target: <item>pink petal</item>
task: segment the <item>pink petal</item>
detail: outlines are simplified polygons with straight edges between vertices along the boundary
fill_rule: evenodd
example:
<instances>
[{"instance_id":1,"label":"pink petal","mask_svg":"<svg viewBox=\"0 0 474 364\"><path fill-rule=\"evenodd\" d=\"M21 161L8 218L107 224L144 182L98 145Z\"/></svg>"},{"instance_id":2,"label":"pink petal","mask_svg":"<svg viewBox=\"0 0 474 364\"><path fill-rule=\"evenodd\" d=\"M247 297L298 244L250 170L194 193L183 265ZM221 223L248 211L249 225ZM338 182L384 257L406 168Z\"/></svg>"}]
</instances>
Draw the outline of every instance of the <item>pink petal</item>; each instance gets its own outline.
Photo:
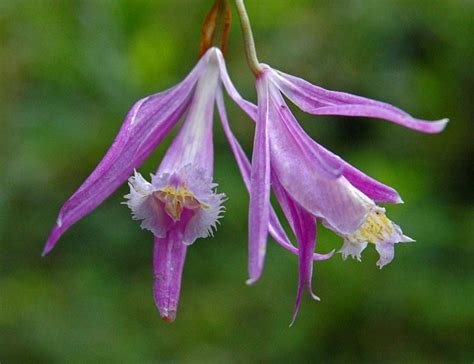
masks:
<instances>
[{"instance_id":1,"label":"pink petal","mask_svg":"<svg viewBox=\"0 0 474 364\"><path fill-rule=\"evenodd\" d=\"M331 115L354 116L370 117L382 119L392 122L411 129L426 133L439 133L444 129L449 119L444 119L432 122L415 118L402 110L386 103L342 92L330 91L314 85L300 78L283 73L279 71L274 71L274 79L278 86L288 98L304 111L316 115Z\"/></svg>"},{"instance_id":2,"label":"pink petal","mask_svg":"<svg viewBox=\"0 0 474 364\"><path fill-rule=\"evenodd\" d=\"M383 203L401 203L403 202L400 196L396 190L372 178L356 168L315 141L305 133L301 133L300 136L302 136L306 141L308 148L312 149L314 154L318 155L329 164L334 165L337 170L338 164L342 171L342 175L347 178L351 184L376 202ZM245 105L247 114L255 121L256 119L256 106ZM240 95L234 97L234 100L242 99Z\"/></svg>"},{"instance_id":3,"label":"pink petal","mask_svg":"<svg viewBox=\"0 0 474 364\"><path fill-rule=\"evenodd\" d=\"M217 105L223 129L230 146L235 158L245 185L248 191L250 191L250 184L251 164L242 148L230 128L225 108L222 92L222 90L219 90L217 96ZM281 225L273 208L271 207L270 213L269 232L280 245L287 249L292 247L296 252L296 248L291 243Z\"/></svg>"},{"instance_id":4,"label":"pink petal","mask_svg":"<svg viewBox=\"0 0 474 364\"><path fill-rule=\"evenodd\" d=\"M232 132L228 121L221 89L217 94L217 105L224 131L241 173L244 183L248 191L250 188L250 177L251 167L250 162L242 148ZM298 255L298 249L292 245L278 218L273 208L271 206L270 213L269 232L278 244L279 244L284 248L294 254ZM313 255L313 260L324 260L332 256L332 253L322 255L315 253Z\"/></svg>"},{"instance_id":5,"label":"pink petal","mask_svg":"<svg viewBox=\"0 0 474 364\"><path fill-rule=\"evenodd\" d=\"M268 229L270 210L270 149L268 132L267 130L269 121L269 107L268 82L264 77L257 79L257 91L259 100L258 119L256 127L252 160L252 166L250 180L249 228L249 277L248 284L252 284L256 282L262 273L267 241Z\"/></svg>"},{"instance_id":6,"label":"pink petal","mask_svg":"<svg viewBox=\"0 0 474 364\"><path fill-rule=\"evenodd\" d=\"M312 273L313 267L312 258L314 250L316 246L316 221L314 217L294 202L290 195L284 189L278 180L274 179L273 184L275 193L290 224L297 237L299 252L299 274L297 292L293 316L290 326L294 325L301 303L303 292L306 286L306 288L314 300L320 300L312 291Z\"/></svg>"},{"instance_id":7,"label":"pink petal","mask_svg":"<svg viewBox=\"0 0 474 364\"><path fill-rule=\"evenodd\" d=\"M155 303L160 313L161 318L166 321L171 322L175 320L180 294L182 274L185 261L187 246L182 242L183 234L182 226L175 229L171 230L165 238L159 238L155 237L154 242L153 272L154 276L154 295Z\"/></svg>"},{"instance_id":8,"label":"pink petal","mask_svg":"<svg viewBox=\"0 0 474 364\"><path fill-rule=\"evenodd\" d=\"M198 169L205 174L206 178L212 180L213 172L214 151L213 146L213 124L216 93L220 79L219 78L220 70L215 58L215 49L210 49L207 53L209 60L204 71L200 75L193 93L192 99L187 110L187 114L184 121L177 134L162 160L157 174L169 173L173 173L182 167L189 164L193 165L193 169Z\"/></svg>"},{"instance_id":9,"label":"pink petal","mask_svg":"<svg viewBox=\"0 0 474 364\"><path fill-rule=\"evenodd\" d=\"M129 112L115 140L103 159L92 173L80 187L68 200L61 209L56 224L53 228L45 246L43 256L51 251L62 234L72 225L94 209L113 193L132 173L156 147L172 128L186 110L190 96L196 82L206 65L208 57L204 56L189 75L178 85L168 90L145 98L138 101Z\"/></svg>"},{"instance_id":10,"label":"pink petal","mask_svg":"<svg viewBox=\"0 0 474 364\"><path fill-rule=\"evenodd\" d=\"M315 157L315 143L309 143L307 135L294 118L284 101L279 91L274 85L270 99L272 116L274 121L269 129L272 161L272 169L285 189L295 201L315 217L321 218L323 222L339 231L353 232L364 220L368 210L368 205L373 203L352 186L344 177L337 178L329 173L329 169L323 169L321 160L328 165L333 161L329 160L318 150L319 158Z\"/></svg>"},{"instance_id":11,"label":"pink petal","mask_svg":"<svg viewBox=\"0 0 474 364\"><path fill-rule=\"evenodd\" d=\"M222 53L219 51L217 52L219 65L221 72L221 79L226 90L229 95L236 104L240 106L255 122L257 119L257 112L258 114L257 108L255 105L244 99L242 97L233 84L228 74L225 63Z\"/></svg>"},{"instance_id":12,"label":"pink petal","mask_svg":"<svg viewBox=\"0 0 474 364\"><path fill-rule=\"evenodd\" d=\"M376 202L385 203L401 203L403 202L400 196L396 190L370 177L348 163L341 158L325 148L313 140L308 135L304 135L310 146L315 149L315 153L320 153L327 160L332 160L336 163L340 163L343 171L342 174L352 185Z\"/></svg>"}]
</instances>

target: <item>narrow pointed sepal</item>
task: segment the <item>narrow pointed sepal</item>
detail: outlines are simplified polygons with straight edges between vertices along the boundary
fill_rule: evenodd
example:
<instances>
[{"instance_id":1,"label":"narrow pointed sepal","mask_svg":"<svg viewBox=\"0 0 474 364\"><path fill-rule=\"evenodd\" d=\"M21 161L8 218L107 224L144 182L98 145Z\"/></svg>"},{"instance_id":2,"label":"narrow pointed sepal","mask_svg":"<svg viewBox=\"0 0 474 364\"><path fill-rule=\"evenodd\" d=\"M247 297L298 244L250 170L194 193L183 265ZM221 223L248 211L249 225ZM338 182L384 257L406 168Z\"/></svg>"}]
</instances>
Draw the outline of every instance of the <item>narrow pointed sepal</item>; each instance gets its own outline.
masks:
<instances>
[{"instance_id":1,"label":"narrow pointed sepal","mask_svg":"<svg viewBox=\"0 0 474 364\"><path fill-rule=\"evenodd\" d=\"M257 90L260 102L258 111L259 115L256 127L250 182L249 232L249 278L246 283L250 285L257 281L262 273L266 251L267 238L270 213L270 148L267 128L269 120L268 115L268 81L260 78L257 82Z\"/></svg>"},{"instance_id":2,"label":"narrow pointed sepal","mask_svg":"<svg viewBox=\"0 0 474 364\"><path fill-rule=\"evenodd\" d=\"M154 299L161 317L164 321L171 322L175 320L178 307L183 269L186 255L187 245L183 244L183 229L178 228L168 232L166 238L159 238L155 237L154 242L153 272L154 278Z\"/></svg>"},{"instance_id":3,"label":"narrow pointed sepal","mask_svg":"<svg viewBox=\"0 0 474 364\"><path fill-rule=\"evenodd\" d=\"M188 76L179 84L163 92L152 95L142 99L135 103L127 115L111 147L92 173L73 195L66 202L60 210L59 215L46 243L43 254L44 256L53 249L57 241L68 228L93 210L112 194L115 190L129 178L135 168L139 167L142 163L176 124L187 108L193 88L205 68L208 61L208 56L204 56Z\"/></svg>"},{"instance_id":4,"label":"narrow pointed sepal","mask_svg":"<svg viewBox=\"0 0 474 364\"><path fill-rule=\"evenodd\" d=\"M399 204L404 202L398 192L393 188L382 183L367 175L324 147L319 144L306 135L309 143L320 153L328 160L333 160L334 163L339 162L342 166L343 170L342 175L355 187L377 203L390 203Z\"/></svg>"},{"instance_id":5,"label":"narrow pointed sepal","mask_svg":"<svg viewBox=\"0 0 474 364\"><path fill-rule=\"evenodd\" d=\"M221 121L225 134L235 158L245 185L248 191L250 191L250 183L251 165L246 155L232 131L229 124L223 98L222 91L218 89L217 98L217 105ZM269 226L268 231L275 241L285 249L298 256L298 248L292 245L287 235L282 226L274 209L272 207L270 210ZM313 260L324 260L328 259L333 255L334 251L327 254L313 254Z\"/></svg>"},{"instance_id":6,"label":"narrow pointed sepal","mask_svg":"<svg viewBox=\"0 0 474 364\"><path fill-rule=\"evenodd\" d=\"M415 118L404 111L390 104L343 92L330 91L310 83L300 78L274 70L274 78L280 88L285 95L300 108L304 111L316 115L334 115L364 117L368 117L386 120L410 129L425 133L438 133L444 130L449 120L445 118L437 121L428 121Z\"/></svg>"},{"instance_id":7,"label":"narrow pointed sepal","mask_svg":"<svg viewBox=\"0 0 474 364\"><path fill-rule=\"evenodd\" d=\"M313 262L312 257L316 244L316 222L314 218L298 206L293 206L294 213L298 219L297 238L298 242L299 254L298 262L299 268L299 273L297 293L293 315L290 327L293 325L297 317L301 303L304 290L306 288L313 300L320 301L319 297L315 295L312 289L312 280Z\"/></svg>"},{"instance_id":8,"label":"narrow pointed sepal","mask_svg":"<svg viewBox=\"0 0 474 364\"><path fill-rule=\"evenodd\" d=\"M313 300L320 301L319 297L315 295L312 289L313 258L316 245L317 229L316 219L293 200L289 193L283 187L275 175L272 179L272 183L275 194L290 225L296 236L298 245L298 281L297 292L292 320L290 326L291 327L294 323L297 317L301 303L305 287ZM331 252L328 257L332 256Z\"/></svg>"}]
</instances>

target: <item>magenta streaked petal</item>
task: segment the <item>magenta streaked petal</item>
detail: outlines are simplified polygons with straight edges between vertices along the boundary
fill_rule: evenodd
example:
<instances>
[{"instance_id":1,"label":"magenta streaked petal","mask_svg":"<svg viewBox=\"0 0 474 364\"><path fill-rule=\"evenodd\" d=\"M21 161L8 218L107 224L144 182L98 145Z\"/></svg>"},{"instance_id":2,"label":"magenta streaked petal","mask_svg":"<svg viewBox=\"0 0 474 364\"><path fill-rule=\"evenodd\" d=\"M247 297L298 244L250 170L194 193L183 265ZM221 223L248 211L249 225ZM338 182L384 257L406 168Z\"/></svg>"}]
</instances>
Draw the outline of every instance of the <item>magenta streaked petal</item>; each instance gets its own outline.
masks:
<instances>
[{"instance_id":1,"label":"magenta streaked petal","mask_svg":"<svg viewBox=\"0 0 474 364\"><path fill-rule=\"evenodd\" d=\"M273 178L272 183L278 200L281 205L286 217L291 221L293 231L297 237L299 249L303 243L307 247L309 247L309 251L303 252L300 254L309 255L315 250L316 246L317 236L316 232L317 228L317 220L294 201L276 178ZM311 284L312 280L312 264L305 260L305 265L310 268L305 270L304 278L305 276L305 283L308 293L316 300L320 299L313 293ZM335 250L325 254L312 253L312 260L320 261L330 259L334 254ZM318 259L314 258L318 255Z\"/></svg>"},{"instance_id":2,"label":"magenta streaked petal","mask_svg":"<svg viewBox=\"0 0 474 364\"><path fill-rule=\"evenodd\" d=\"M154 252L153 263L154 285L154 295L155 303L160 313L161 318L166 321L171 322L175 320L180 294L182 274L186 255L187 245L183 244L183 230L181 226L171 230L165 238L154 238Z\"/></svg>"},{"instance_id":3,"label":"magenta streaked petal","mask_svg":"<svg viewBox=\"0 0 474 364\"><path fill-rule=\"evenodd\" d=\"M192 100L187 112L186 118L177 135L168 149L159 167L157 174L176 174L204 207L196 210L195 214L188 223L184 232L183 240L185 244L190 245L198 238L204 238L212 235L218 221L224 210L222 203L225 198L225 194L217 194L214 190L217 185L212 182L213 176L214 153L213 146L213 116L220 71L216 56L216 49L211 49L206 53L209 59L204 72L200 76L195 88Z\"/></svg>"},{"instance_id":4,"label":"magenta streaked petal","mask_svg":"<svg viewBox=\"0 0 474 364\"><path fill-rule=\"evenodd\" d=\"M250 191L250 183L251 165L244 151L230 128L227 116L221 88L219 89L217 95L217 105L223 129L242 176L245 185L248 191ZM292 245L288 237L283 229L273 208L271 208L270 213L269 232L279 244L286 248L290 246L297 250Z\"/></svg>"},{"instance_id":5,"label":"magenta streaked petal","mask_svg":"<svg viewBox=\"0 0 474 364\"><path fill-rule=\"evenodd\" d=\"M327 159L331 159L340 163L343 167L343 176L355 187L376 202L383 203L402 203L403 201L397 191L391 187L384 184L370 177L348 163L341 158L317 143L308 136L306 134L307 141L317 147L317 152L322 154Z\"/></svg>"},{"instance_id":6,"label":"magenta streaked petal","mask_svg":"<svg viewBox=\"0 0 474 364\"><path fill-rule=\"evenodd\" d=\"M205 178L212 180L213 170L213 159L214 155L213 144L213 116L220 71L219 66L215 57L216 53L215 49L210 49L206 54L209 59L204 71L200 75L194 90L193 96L187 111L186 118L177 135L174 139L163 159L158 170L157 174L168 173L173 173L182 166L190 164L194 169L198 169L205 174Z\"/></svg>"},{"instance_id":7,"label":"magenta streaked petal","mask_svg":"<svg viewBox=\"0 0 474 364\"><path fill-rule=\"evenodd\" d=\"M250 182L249 225L249 277L248 284L252 284L256 282L262 273L266 249L270 209L270 150L268 130L269 116L269 105L268 82L264 77L257 79L257 91L259 99L258 119L255 133Z\"/></svg>"},{"instance_id":8,"label":"magenta streaked petal","mask_svg":"<svg viewBox=\"0 0 474 364\"><path fill-rule=\"evenodd\" d=\"M250 190L250 179L251 167L250 162L242 148L232 132L228 121L221 89L217 94L217 105L223 127L224 132L228 141L237 163L247 190ZM276 213L271 206L270 212L269 227L269 232L278 244L279 244L285 249L298 256L298 249L290 241L280 222ZM334 251L327 254L321 254L313 253L313 260L324 260L328 259L333 255Z\"/></svg>"},{"instance_id":9,"label":"magenta streaked petal","mask_svg":"<svg viewBox=\"0 0 474 364\"><path fill-rule=\"evenodd\" d=\"M391 203L395 204L404 203L397 191L391 187L384 184L368 176L356 168L345 162L343 176L355 187L377 203Z\"/></svg>"},{"instance_id":10,"label":"magenta streaked petal","mask_svg":"<svg viewBox=\"0 0 474 364\"><path fill-rule=\"evenodd\" d=\"M374 203L354 187L342 176L335 178L329 174L327 170L323 170L321 160L324 160L326 164L336 162L336 166L340 165L342 170L343 165L336 160L332 161L318 151L320 157L318 161L315 157L315 153L308 153L308 149L314 151L315 143L309 144L307 136L301 128L285 104L279 91L271 91L271 111L274 121L269 129L272 164L272 168L283 187L295 201L315 217L321 218L321 221L339 231L354 232L364 220L369 209Z\"/></svg>"},{"instance_id":11,"label":"magenta streaked petal","mask_svg":"<svg viewBox=\"0 0 474 364\"><path fill-rule=\"evenodd\" d=\"M410 129L425 133L433 134L443 131L449 121L448 119L443 119L435 121L428 121L417 119L408 115L404 116L389 110L384 109L379 106L367 105L342 105L340 106L335 106L319 108L312 113L316 115L336 115L362 117L369 117L387 120Z\"/></svg>"},{"instance_id":12,"label":"magenta streaked petal","mask_svg":"<svg viewBox=\"0 0 474 364\"><path fill-rule=\"evenodd\" d=\"M296 131L300 140L304 140L308 148L313 150L313 155L319 156L319 159L324 161L324 164L333 166L333 169L337 171L342 170L342 175L347 178L352 185L360 190L374 201L384 203L399 203L403 202L397 191L368 176L316 142L311 138L300 128L295 128ZM296 125L297 123L290 111L282 107L282 112L285 112L287 118L290 119L289 125ZM279 98L280 102L285 105L284 101L280 96Z\"/></svg>"},{"instance_id":13,"label":"magenta streaked petal","mask_svg":"<svg viewBox=\"0 0 474 364\"><path fill-rule=\"evenodd\" d=\"M190 96L196 82L206 66L208 56L204 56L189 75L178 85L166 91L145 98L138 101L129 112L113 144L97 167L75 193L69 198L60 211L56 224L53 228L44 249L43 255L49 253L63 233L72 225L94 209L113 193L133 172L155 148L173 127L185 111L188 105Z\"/></svg>"},{"instance_id":14,"label":"magenta streaked petal","mask_svg":"<svg viewBox=\"0 0 474 364\"><path fill-rule=\"evenodd\" d=\"M312 273L313 267L312 256L316 243L316 223L313 217L310 221L311 216L301 208L300 208L295 210L299 217L301 226L298 239L299 241L298 247L300 252L299 257L299 274L296 299L294 309L292 320L289 326L293 325L297 317L301 303L303 292L305 288L306 288L314 300L321 300L312 292Z\"/></svg>"},{"instance_id":15,"label":"magenta streaked petal","mask_svg":"<svg viewBox=\"0 0 474 364\"><path fill-rule=\"evenodd\" d=\"M300 306L305 287L313 299L320 300L312 291L312 275L313 265L312 258L316 244L316 220L312 215L305 211L302 207L295 203L291 197L284 189L275 177L272 181L275 193L289 222L297 238L299 253L298 257L299 263L299 274L296 299L292 320L290 326L294 325Z\"/></svg>"},{"instance_id":16,"label":"magenta streaked petal","mask_svg":"<svg viewBox=\"0 0 474 364\"><path fill-rule=\"evenodd\" d=\"M258 112L256 106L250 102L242 98L242 97L233 84L228 74L224 58L220 50L217 50L217 56L219 64L220 70L220 74L222 82L227 92L234 102L242 108L250 117L252 119L256 121Z\"/></svg>"},{"instance_id":17,"label":"magenta streaked petal","mask_svg":"<svg viewBox=\"0 0 474 364\"><path fill-rule=\"evenodd\" d=\"M271 118L279 121L277 125L280 129L285 129L284 133L286 141L292 145L285 146L289 149L293 148L296 153L301 155L305 158L312 161L312 168L317 169L322 178L331 179L337 179L342 175L343 169L341 161L333 158L325 158L325 155L321 153L319 145L310 139L294 117L283 98L280 90L271 82L273 75L272 70L266 70L263 75L269 79L269 103ZM276 133L271 137L273 143L274 139L282 150L278 153L285 154L285 147L282 143L282 140L275 140L277 138L282 138L283 135ZM293 163L290 167L294 167Z\"/></svg>"},{"instance_id":18,"label":"magenta streaked petal","mask_svg":"<svg viewBox=\"0 0 474 364\"><path fill-rule=\"evenodd\" d=\"M403 201L397 191L391 187L384 184L368 176L316 142L303 131L299 133L299 137L306 142L305 143L308 148L313 150L313 155L317 155L328 164L334 166L333 168L337 171L342 170L342 174L350 183L376 202L383 203L402 203ZM256 118L252 112L247 112L250 117L256 122ZM291 118L296 122L294 118L291 114Z\"/></svg>"},{"instance_id":19,"label":"magenta streaked petal","mask_svg":"<svg viewBox=\"0 0 474 364\"><path fill-rule=\"evenodd\" d=\"M415 118L404 111L398 108L386 103L362 97L343 92L330 91L314 85L300 78L286 74L280 71L274 71L274 80L285 95L300 108L304 111L316 115L334 115L368 117L383 119L414 130L426 133L439 133L444 129L449 119L444 119L436 121L428 121Z\"/></svg>"}]
</instances>

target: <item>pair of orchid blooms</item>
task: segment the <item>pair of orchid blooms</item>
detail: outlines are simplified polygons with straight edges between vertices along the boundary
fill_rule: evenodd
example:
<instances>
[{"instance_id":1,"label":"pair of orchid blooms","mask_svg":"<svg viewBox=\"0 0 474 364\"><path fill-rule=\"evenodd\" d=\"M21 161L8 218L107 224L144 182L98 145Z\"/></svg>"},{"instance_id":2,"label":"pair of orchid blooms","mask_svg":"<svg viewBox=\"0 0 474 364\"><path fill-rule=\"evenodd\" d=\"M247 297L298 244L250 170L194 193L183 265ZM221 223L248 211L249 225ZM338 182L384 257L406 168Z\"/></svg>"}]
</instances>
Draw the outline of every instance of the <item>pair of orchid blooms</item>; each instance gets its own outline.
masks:
<instances>
[{"instance_id":1,"label":"pair of orchid blooms","mask_svg":"<svg viewBox=\"0 0 474 364\"><path fill-rule=\"evenodd\" d=\"M256 77L257 105L245 100L234 87L228 74L223 54L218 47L208 47L190 74L179 84L165 91L143 98L133 105L111 147L93 172L63 206L46 244L44 254L49 253L66 230L100 204L128 179L130 193L124 196L135 220L140 220L142 228L151 231L154 237L153 269L154 277L154 298L162 318L167 321L175 320L178 305L183 268L187 249L196 239L211 236L224 210L225 195L217 192L213 177L213 119L216 106L224 132L250 195L248 228L249 234L248 284L254 284L261 276L264 264L268 234L285 249L298 256L299 276L293 322L296 317L305 288L314 300L320 300L312 291L312 262L329 259L335 253L315 254L317 226L318 221L344 239L340 251L344 260L349 256L360 260L362 251L371 243L380 255L377 265L381 268L393 260L395 243L414 241L402 233L400 227L388 219L379 203L402 203L396 190L368 176L316 142L304 131L291 112L284 97L306 112L315 115L335 115L380 118L423 133L438 133L444 129L447 119L431 122L418 119L391 105L346 93L330 91L314 85L300 78L283 73L257 61L252 36L242 1L236 1L241 20L249 65ZM223 90L256 124L251 162L230 129L225 107ZM136 170L183 117L178 133L166 152L156 173L149 182ZM269 201L272 189L298 243L293 246Z\"/></svg>"}]
</instances>

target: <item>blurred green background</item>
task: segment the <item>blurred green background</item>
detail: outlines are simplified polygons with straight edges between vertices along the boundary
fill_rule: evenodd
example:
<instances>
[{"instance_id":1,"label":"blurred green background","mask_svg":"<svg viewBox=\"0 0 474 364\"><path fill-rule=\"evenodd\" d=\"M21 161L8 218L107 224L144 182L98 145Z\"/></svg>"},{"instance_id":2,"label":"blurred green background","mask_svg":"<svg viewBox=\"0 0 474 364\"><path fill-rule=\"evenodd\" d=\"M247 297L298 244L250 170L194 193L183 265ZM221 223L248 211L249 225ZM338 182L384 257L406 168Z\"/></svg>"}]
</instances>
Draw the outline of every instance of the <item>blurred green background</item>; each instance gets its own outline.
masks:
<instances>
[{"instance_id":1,"label":"blurred green background","mask_svg":"<svg viewBox=\"0 0 474 364\"><path fill-rule=\"evenodd\" d=\"M423 119L451 118L451 123L442 135L423 135L379 120L310 116L294 111L310 135L374 177L398 189L406 204L387 207L389 216L418 242L397 247L395 260L381 271L374 265L378 257L373 248L365 251L362 263L337 257L314 265L314 289L323 300L317 304L305 296L297 322L289 329L296 289L297 260L270 240L264 275L254 287L247 287L247 217L248 197L218 122L215 127L216 181L229 197L226 214L214 238L198 240L188 251L177 321L170 325L160 321L152 299L151 233L141 230L121 201L128 188L124 185L109 200L67 232L51 255L42 260L39 253L63 203L90 173L110 145L128 109L138 98L170 87L183 78L196 62L200 27L212 0L24 0L0 0L0 363L158 363L389 362L448 362L471 363L474 359L474 209L473 186L474 2L470 0L273 0L247 1L261 60L289 73L299 75L324 87L352 92L392 103ZM255 101L253 77L246 67L238 24L235 16L227 61L231 76L245 97ZM247 152L251 151L253 126L239 109L228 103L232 126ZM326 252L341 245L341 239L321 228L318 252ZM139 169L145 175L155 170L170 138Z\"/></svg>"}]
</instances>

